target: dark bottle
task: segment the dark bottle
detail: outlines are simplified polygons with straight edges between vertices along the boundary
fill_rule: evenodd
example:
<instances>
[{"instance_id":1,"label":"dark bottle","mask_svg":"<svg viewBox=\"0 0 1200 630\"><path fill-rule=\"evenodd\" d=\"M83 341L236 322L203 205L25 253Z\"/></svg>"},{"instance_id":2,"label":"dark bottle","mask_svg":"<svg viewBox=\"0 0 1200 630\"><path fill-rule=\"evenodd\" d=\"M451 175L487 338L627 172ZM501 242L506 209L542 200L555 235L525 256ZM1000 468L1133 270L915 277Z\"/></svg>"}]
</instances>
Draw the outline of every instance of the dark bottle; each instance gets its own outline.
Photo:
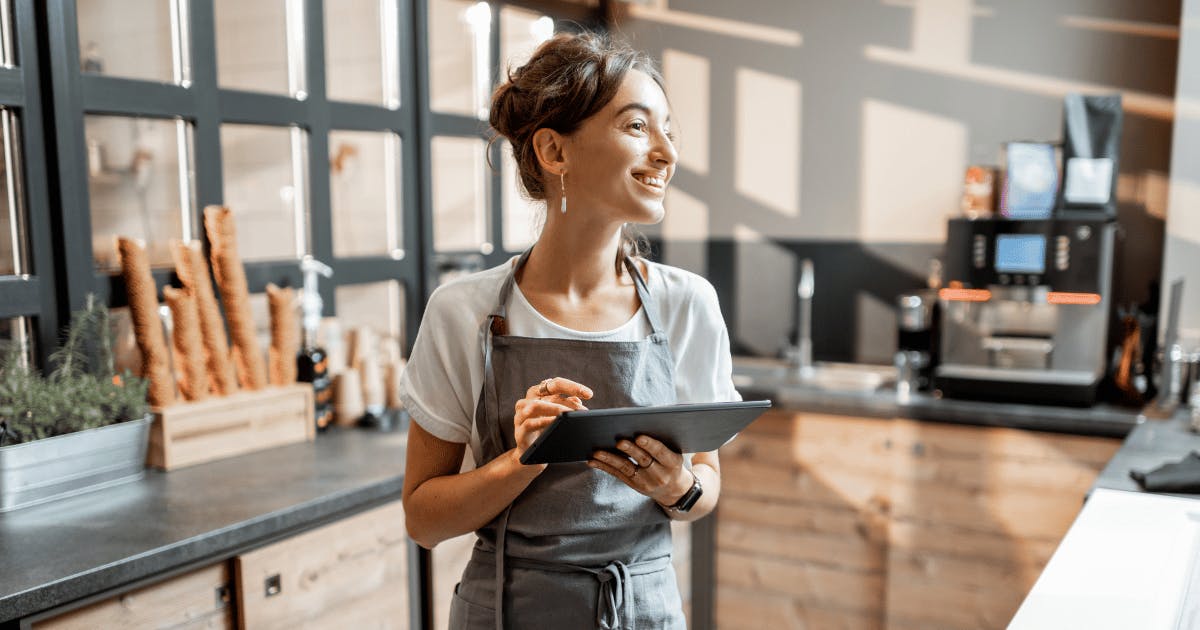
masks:
<instances>
[{"instance_id":1,"label":"dark bottle","mask_svg":"<svg viewBox=\"0 0 1200 630\"><path fill-rule=\"evenodd\" d=\"M318 290L318 274L327 277L332 276L332 270L326 265L306 255L301 261L300 265L304 278L301 306L303 317L303 340L302 349L297 357L298 381L311 383L314 391L314 419L317 432L323 432L333 423L333 396L332 378L328 371L328 356L325 350L316 345L317 333L321 318L323 303Z\"/></svg>"},{"instance_id":2,"label":"dark bottle","mask_svg":"<svg viewBox=\"0 0 1200 630\"><path fill-rule=\"evenodd\" d=\"M311 383L314 390L314 412L316 428L319 432L325 431L332 423L333 418L332 379L328 373L328 358L325 350L319 347L309 346L306 342L304 349L297 355L298 381Z\"/></svg>"}]
</instances>

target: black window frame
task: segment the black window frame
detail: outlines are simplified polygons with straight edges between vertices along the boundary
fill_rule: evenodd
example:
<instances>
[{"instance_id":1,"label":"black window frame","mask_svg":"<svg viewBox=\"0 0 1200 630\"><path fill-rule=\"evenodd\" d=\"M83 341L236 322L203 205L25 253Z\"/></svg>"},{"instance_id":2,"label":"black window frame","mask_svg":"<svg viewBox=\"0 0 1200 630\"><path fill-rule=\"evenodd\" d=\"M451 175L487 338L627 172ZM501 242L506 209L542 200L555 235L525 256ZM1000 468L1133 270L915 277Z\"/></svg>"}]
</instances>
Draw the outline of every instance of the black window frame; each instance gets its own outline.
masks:
<instances>
[{"instance_id":1,"label":"black window frame","mask_svg":"<svg viewBox=\"0 0 1200 630\"><path fill-rule=\"evenodd\" d=\"M50 189L47 174L49 159L44 134L42 75L39 53L41 32L37 27L37 0L1 0L8 3L12 21L12 49L15 65L10 68L0 68L0 105L16 114L18 122L17 163L8 166L19 170L21 190L17 191L22 226L13 225L12 230L24 231L23 252L29 271L21 275L0 276L0 318L20 318L35 319L28 333L34 349L31 358L37 365L45 365L57 344L59 317L56 292L58 267L51 217Z\"/></svg>"}]
</instances>

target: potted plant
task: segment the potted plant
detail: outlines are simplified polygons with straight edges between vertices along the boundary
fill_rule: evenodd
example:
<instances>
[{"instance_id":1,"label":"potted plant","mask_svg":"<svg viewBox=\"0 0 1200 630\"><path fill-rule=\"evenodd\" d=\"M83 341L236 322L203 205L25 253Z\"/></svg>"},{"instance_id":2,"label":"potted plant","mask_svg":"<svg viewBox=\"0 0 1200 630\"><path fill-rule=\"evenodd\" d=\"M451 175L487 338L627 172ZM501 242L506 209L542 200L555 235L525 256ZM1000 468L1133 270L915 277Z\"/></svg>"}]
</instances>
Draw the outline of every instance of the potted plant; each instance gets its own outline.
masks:
<instances>
[{"instance_id":1,"label":"potted plant","mask_svg":"<svg viewBox=\"0 0 1200 630\"><path fill-rule=\"evenodd\" d=\"M107 308L89 295L84 309L73 314L63 345L51 357L52 370L47 377L28 365L16 351L7 352L0 363L0 512L140 478L144 465L150 419L146 405L146 381L127 372L117 374L113 367L112 336Z\"/></svg>"}]
</instances>

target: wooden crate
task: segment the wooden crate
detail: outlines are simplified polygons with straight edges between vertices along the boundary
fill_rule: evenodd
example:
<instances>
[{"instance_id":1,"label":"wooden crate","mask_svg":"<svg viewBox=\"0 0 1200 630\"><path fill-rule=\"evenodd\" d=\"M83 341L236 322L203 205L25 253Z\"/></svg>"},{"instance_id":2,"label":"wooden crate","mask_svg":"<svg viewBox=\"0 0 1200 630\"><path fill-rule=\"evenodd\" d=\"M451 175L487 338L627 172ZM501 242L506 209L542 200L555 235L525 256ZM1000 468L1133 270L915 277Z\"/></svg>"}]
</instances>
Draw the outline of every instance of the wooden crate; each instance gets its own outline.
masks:
<instances>
[{"instance_id":1,"label":"wooden crate","mask_svg":"<svg viewBox=\"0 0 1200 630\"><path fill-rule=\"evenodd\" d=\"M165 470L169 470L268 448L315 439L312 386L303 382L285 386L274 386L255 391L240 391L228 396L211 398L196 402L182 402L162 408L154 408L155 419L151 432L148 459L149 465Z\"/></svg>"}]
</instances>

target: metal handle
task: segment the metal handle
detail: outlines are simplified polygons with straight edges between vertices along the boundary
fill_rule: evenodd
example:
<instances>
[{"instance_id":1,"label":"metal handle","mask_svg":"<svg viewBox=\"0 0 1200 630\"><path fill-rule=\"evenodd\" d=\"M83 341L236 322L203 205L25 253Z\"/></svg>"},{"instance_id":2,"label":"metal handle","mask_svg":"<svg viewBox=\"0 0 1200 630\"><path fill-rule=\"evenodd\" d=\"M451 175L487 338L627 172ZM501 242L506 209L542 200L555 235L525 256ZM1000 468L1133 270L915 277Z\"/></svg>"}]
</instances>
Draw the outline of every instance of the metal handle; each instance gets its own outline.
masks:
<instances>
[{"instance_id":1,"label":"metal handle","mask_svg":"<svg viewBox=\"0 0 1200 630\"><path fill-rule=\"evenodd\" d=\"M280 574L275 574L268 577L264 581L264 587L265 597L271 597L281 593L281 578Z\"/></svg>"}]
</instances>

